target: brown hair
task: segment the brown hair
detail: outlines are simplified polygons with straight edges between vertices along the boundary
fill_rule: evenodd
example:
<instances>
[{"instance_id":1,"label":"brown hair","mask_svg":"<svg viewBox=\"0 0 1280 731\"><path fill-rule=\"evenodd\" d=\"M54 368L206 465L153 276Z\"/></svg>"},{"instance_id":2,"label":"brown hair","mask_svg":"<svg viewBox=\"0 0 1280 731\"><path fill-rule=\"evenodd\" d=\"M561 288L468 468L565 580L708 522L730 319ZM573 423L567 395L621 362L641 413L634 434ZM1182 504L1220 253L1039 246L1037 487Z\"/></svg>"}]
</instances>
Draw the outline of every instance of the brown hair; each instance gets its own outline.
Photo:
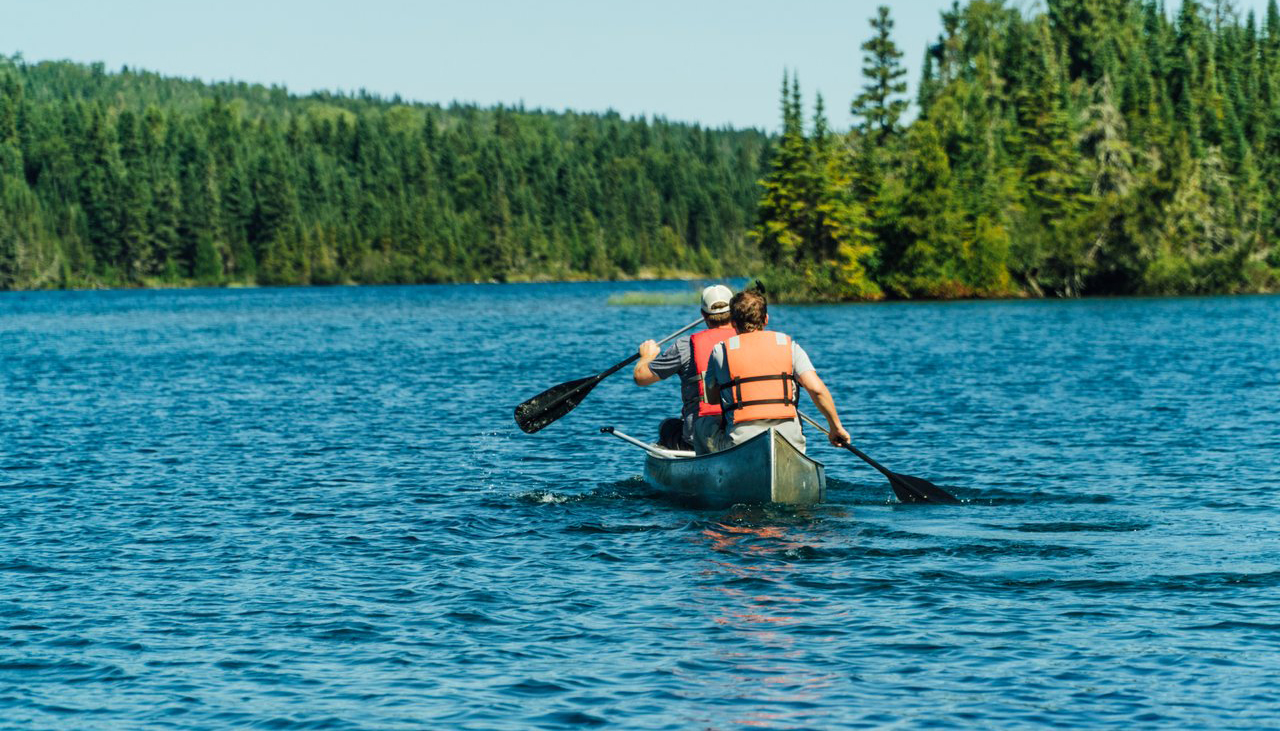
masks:
<instances>
[{"instance_id":1,"label":"brown hair","mask_svg":"<svg viewBox=\"0 0 1280 731\"><path fill-rule=\"evenodd\" d=\"M740 334L764 329L767 312L767 302L763 294L753 290L746 290L734 295L730 303L730 313L735 328Z\"/></svg>"},{"instance_id":2,"label":"brown hair","mask_svg":"<svg viewBox=\"0 0 1280 731\"><path fill-rule=\"evenodd\" d=\"M723 326L729 323L731 319L731 315L730 311L716 313L703 313L708 327L715 328Z\"/></svg>"}]
</instances>

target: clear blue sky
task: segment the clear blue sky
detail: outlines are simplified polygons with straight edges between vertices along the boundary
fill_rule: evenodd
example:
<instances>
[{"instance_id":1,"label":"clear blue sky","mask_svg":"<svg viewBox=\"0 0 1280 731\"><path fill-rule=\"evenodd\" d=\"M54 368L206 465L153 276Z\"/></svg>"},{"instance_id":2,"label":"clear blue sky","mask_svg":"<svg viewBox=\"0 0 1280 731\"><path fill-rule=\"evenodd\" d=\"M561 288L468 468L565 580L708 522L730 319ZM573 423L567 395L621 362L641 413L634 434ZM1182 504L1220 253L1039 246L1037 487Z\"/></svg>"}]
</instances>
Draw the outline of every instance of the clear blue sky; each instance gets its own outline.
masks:
<instances>
[{"instance_id":1,"label":"clear blue sky","mask_svg":"<svg viewBox=\"0 0 1280 731\"><path fill-rule=\"evenodd\" d=\"M860 45L870 33L868 20L881 0L645 0L637 3L614 0L221 0L217 3L180 0L0 0L0 54L22 53L28 61L56 59L105 62L112 70L127 65L179 76L282 84L298 94L320 89L359 89L427 102L474 101L484 105L523 102L530 107L654 115L712 125L778 127L778 88L784 68L798 72L808 107L816 89L822 92L834 127L849 126L848 106L860 83ZM938 12L952 0L889 0L913 90L918 77L924 48L940 31ZM1265 0L1238 0L1241 10L1265 8ZM1035 7L1034 0L1013 0L1017 7Z\"/></svg>"}]
</instances>

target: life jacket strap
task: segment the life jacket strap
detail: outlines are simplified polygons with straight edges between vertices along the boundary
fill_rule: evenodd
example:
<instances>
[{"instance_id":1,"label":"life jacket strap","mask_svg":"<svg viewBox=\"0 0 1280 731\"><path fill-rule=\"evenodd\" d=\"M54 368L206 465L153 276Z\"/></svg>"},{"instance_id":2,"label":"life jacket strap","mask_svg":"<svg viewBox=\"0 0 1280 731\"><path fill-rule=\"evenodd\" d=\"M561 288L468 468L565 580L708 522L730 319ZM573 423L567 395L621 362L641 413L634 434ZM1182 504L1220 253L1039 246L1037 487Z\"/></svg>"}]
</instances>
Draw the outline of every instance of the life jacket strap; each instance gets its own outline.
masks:
<instances>
[{"instance_id":1,"label":"life jacket strap","mask_svg":"<svg viewBox=\"0 0 1280 731\"><path fill-rule=\"evenodd\" d=\"M738 384L750 382L772 380L793 380L793 375L786 373L782 374L743 377L732 379L727 385L735 388Z\"/></svg>"},{"instance_id":2,"label":"life jacket strap","mask_svg":"<svg viewBox=\"0 0 1280 731\"><path fill-rule=\"evenodd\" d=\"M734 391L734 401L726 410L730 411L749 406L757 405L774 404L798 405L798 391L795 387L795 380L793 374L788 373L743 377L733 379L726 385ZM778 399L763 399L747 401L742 401L741 384L751 382L767 381L780 380L784 382L784 398Z\"/></svg>"},{"instance_id":3,"label":"life jacket strap","mask_svg":"<svg viewBox=\"0 0 1280 731\"><path fill-rule=\"evenodd\" d=\"M794 406L799 403L796 399L767 399L748 401L740 403L734 403L725 410L730 411L744 407L757 405L776 404L782 404Z\"/></svg>"}]
</instances>

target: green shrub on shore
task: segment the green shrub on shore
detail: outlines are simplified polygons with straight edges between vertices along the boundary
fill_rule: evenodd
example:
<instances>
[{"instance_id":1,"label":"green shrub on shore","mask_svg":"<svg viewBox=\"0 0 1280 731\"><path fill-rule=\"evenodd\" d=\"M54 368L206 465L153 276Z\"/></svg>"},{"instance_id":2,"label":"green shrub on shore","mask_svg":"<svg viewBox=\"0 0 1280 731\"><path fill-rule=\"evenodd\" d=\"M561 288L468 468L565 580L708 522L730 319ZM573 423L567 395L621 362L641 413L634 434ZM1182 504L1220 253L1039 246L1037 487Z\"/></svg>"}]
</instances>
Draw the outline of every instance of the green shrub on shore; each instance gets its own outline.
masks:
<instances>
[{"instance_id":1,"label":"green shrub on shore","mask_svg":"<svg viewBox=\"0 0 1280 731\"><path fill-rule=\"evenodd\" d=\"M612 295L608 298L608 304L615 306L644 306L677 305L698 306L700 302L699 293L692 292L625 292Z\"/></svg>"}]
</instances>

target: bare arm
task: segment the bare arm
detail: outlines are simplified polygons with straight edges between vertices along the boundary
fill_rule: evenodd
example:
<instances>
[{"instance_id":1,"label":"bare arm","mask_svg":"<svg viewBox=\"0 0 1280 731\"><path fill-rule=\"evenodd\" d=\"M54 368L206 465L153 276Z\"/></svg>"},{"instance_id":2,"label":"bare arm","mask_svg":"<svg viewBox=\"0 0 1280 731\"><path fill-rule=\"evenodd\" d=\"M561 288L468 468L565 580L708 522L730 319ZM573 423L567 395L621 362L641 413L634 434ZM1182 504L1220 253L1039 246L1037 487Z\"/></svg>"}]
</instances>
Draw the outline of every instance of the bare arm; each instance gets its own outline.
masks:
<instances>
[{"instance_id":1,"label":"bare arm","mask_svg":"<svg viewBox=\"0 0 1280 731\"><path fill-rule=\"evenodd\" d=\"M640 357L633 370L633 379L638 386L647 386L657 383L661 380L650 368L650 363L660 354L660 348L654 340L647 340L640 345L638 350Z\"/></svg>"},{"instance_id":2,"label":"bare arm","mask_svg":"<svg viewBox=\"0 0 1280 731\"><path fill-rule=\"evenodd\" d=\"M832 397L826 386L815 370L810 370L797 377L798 381L806 390L817 408L827 420L830 432L829 440L833 446L842 447L850 442L850 436L841 423Z\"/></svg>"}]
</instances>

